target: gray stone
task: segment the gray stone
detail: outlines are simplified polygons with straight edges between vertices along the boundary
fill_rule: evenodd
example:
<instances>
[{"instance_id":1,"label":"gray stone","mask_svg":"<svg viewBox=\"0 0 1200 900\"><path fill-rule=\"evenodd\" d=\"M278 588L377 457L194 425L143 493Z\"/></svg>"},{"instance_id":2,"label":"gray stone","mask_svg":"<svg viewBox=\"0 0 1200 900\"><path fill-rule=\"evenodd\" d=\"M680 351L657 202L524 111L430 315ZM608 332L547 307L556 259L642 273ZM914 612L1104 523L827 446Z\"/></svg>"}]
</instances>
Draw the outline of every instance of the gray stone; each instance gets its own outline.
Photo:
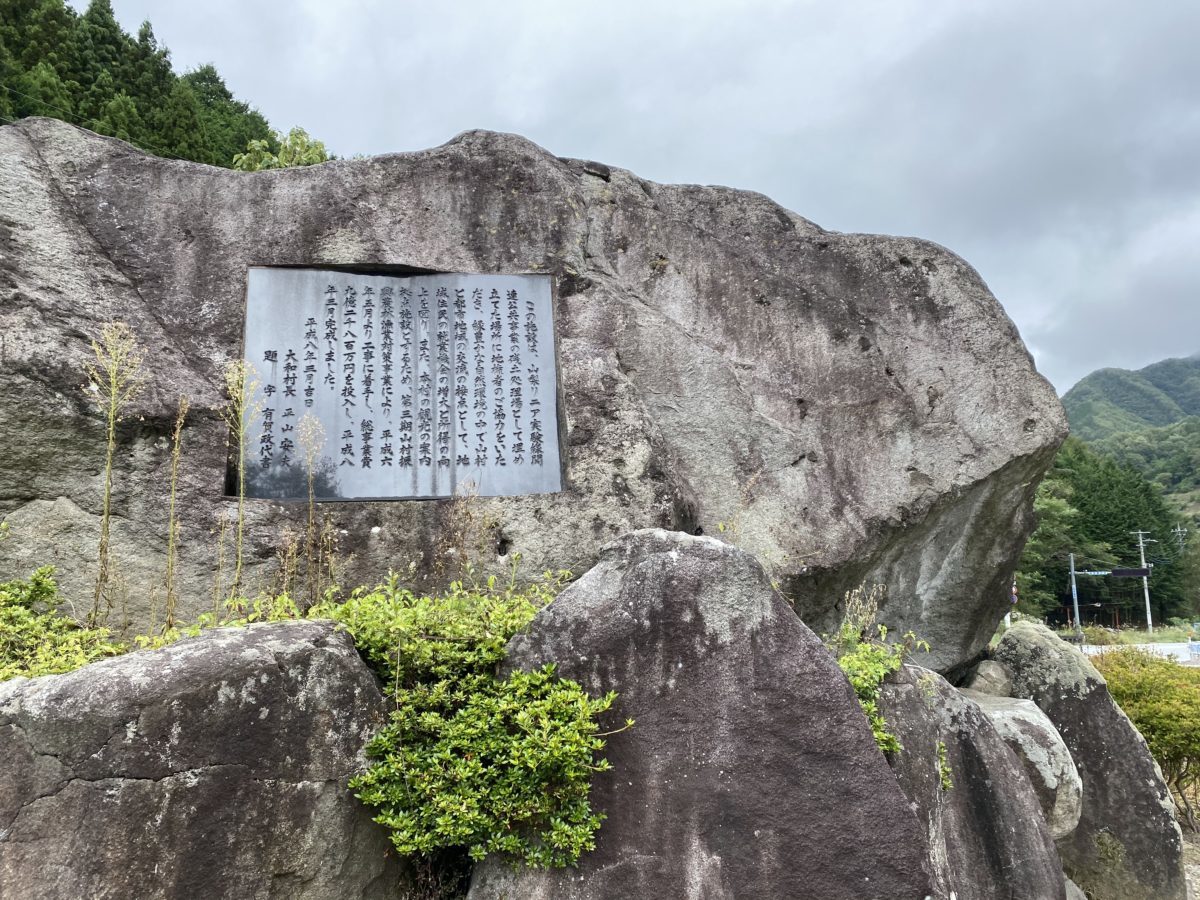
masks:
<instances>
[{"instance_id":1,"label":"gray stone","mask_svg":"<svg viewBox=\"0 0 1200 900\"><path fill-rule=\"evenodd\" d=\"M1066 900L1089 900L1084 892L1071 880L1067 878L1066 883L1066 890L1067 888Z\"/></svg>"},{"instance_id":2,"label":"gray stone","mask_svg":"<svg viewBox=\"0 0 1200 900\"><path fill-rule=\"evenodd\" d=\"M1033 700L1048 716L1068 748L1082 780L1083 795L1080 822L1072 834L1058 843L1066 873L1094 900L1185 900L1186 888L1182 859L1182 839L1170 795L1142 737L1109 694L1105 681L1083 654L1042 625L1021 621L1004 635L993 655L1012 672L1014 696Z\"/></svg>"},{"instance_id":3,"label":"gray stone","mask_svg":"<svg viewBox=\"0 0 1200 900\"><path fill-rule=\"evenodd\" d=\"M1062 868L1036 794L1018 760L979 706L935 673L908 664L882 688L879 708L904 749L889 758L902 790L914 804L928 842L931 867L935 876L935 895L941 900L1063 900L1065 893ZM953 784L947 790L945 777Z\"/></svg>"},{"instance_id":4,"label":"gray stone","mask_svg":"<svg viewBox=\"0 0 1200 900\"><path fill-rule=\"evenodd\" d=\"M603 551L599 564L537 616L528 632L511 641L509 665L530 669L555 660L560 675L577 680L591 693L621 692L611 714L614 726L631 716L637 725L611 737L605 755L614 767L593 782L592 801L608 817L597 836L596 850L583 856L577 870L516 870L490 860L475 869L471 900L570 900L653 897L724 898L820 897L824 900L921 900L929 891L919 827L874 741L848 683L825 648L772 589L765 571L750 556L715 540L656 530L629 535Z\"/></svg>"},{"instance_id":5,"label":"gray stone","mask_svg":"<svg viewBox=\"0 0 1200 900\"><path fill-rule=\"evenodd\" d=\"M1077 769L1062 738L1047 716L1032 701L990 695L964 689L964 694L973 701L986 713L1001 736L1022 762L1026 773L1039 798L1050 832L1056 841L1070 834L1078 824L1082 808L1082 785Z\"/></svg>"},{"instance_id":6,"label":"gray stone","mask_svg":"<svg viewBox=\"0 0 1200 900\"><path fill-rule=\"evenodd\" d=\"M517 136L470 131L433 150L260 173L243 173L152 157L55 120L29 119L0 129L0 360L6 389L0 400L0 510L16 537L0 547L0 572L55 562L68 595L87 601L98 525L103 447L101 423L79 389L91 339L108 319L129 322L147 351L150 386L122 426L115 488L113 555L135 598L147 598L164 563L169 428L178 394L192 398L180 490L183 611L192 615L207 605L217 521L231 517L233 502L224 498L226 431L219 418L222 366L239 353L248 266L254 265L365 266L375 270L554 274L566 487L559 495L475 500L469 546L455 547L463 510L449 501L339 504L331 508L345 551L354 555L344 583L376 580L412 555L428 573L447 550L468 554L481 570L503 570L518 551L528 572L561 567L584 572L607 542L630 530L652 526L724 535L763 560L814 630L831 630L844 592L867 580L890 586L882 619L900 633L911 629L933 645L927 664L946 671L977 657L1008 605L1011 573L1031 524L1031 495L1066 431L1054 389L1037 372L1014 327L973 268L941 247L921 240L828 232L756 194L715 187L655 185L622 170L556 157ZM284 531L302 526L304 506L255 501L248 512L248 588L267 584ZM41 515L68 497L50 525ZM145 600L131 614L145 622Z\"/></svg>"},{"instance_id":7,"label":"gray stone","mask_svg":"<svg viewBox=\"0 0 1200 900\"><path fill-rule=\"evenodd\" d=\"M992 695L1000 697L1007 697L1011 695L1011 677L1005 667L993 660L983 660L974 669L966 685L968 689L979 693Z\"/></svg>"},{"instance_id":8,"label":"gray stone","mask_svg":"<svg viewBox=\"0 0 1200 900\"><path fill-rule=\"evenodd\" d=\"M88 896L132 900L232 897L322 900L397 898L402 876L384 831L347 789L347 779L363 765L362 746L383 715L384 701L373 677L346 636L327 623L295 622L215 630L157 651L143 651L95 663L70 674L0 682L0 895L22 900L74 900Z\"/></svg>"}]
</instances>

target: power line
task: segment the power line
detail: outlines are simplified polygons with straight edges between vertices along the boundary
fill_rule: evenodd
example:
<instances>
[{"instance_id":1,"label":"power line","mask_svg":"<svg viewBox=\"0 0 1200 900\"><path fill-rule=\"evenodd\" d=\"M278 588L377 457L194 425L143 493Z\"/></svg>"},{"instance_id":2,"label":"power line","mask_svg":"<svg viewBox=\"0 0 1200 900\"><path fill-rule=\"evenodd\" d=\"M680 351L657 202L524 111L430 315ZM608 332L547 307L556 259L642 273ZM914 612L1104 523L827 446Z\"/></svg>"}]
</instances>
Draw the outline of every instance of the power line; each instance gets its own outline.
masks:
<instances>
[{"instance_id":1,"label":"power line","mask_svg":"<svg viewBox=\"0 0 1200 900\"><path fill-rule=\"evenodd\" d=\"M73 114L42 99L17 90L6 84L0 84L0 87L13 94L20 96L63 114L63 120L75 125L95 131L94 126L101 124L96 120L84 120L76 119ZM179 161L194 162L167 152L152 145L143 146L131 140L125 141L140 150L162 157ZM19 120L9 119L5 117L1 117L10 124L16 124Z\"/></svg>"}]
</instances>

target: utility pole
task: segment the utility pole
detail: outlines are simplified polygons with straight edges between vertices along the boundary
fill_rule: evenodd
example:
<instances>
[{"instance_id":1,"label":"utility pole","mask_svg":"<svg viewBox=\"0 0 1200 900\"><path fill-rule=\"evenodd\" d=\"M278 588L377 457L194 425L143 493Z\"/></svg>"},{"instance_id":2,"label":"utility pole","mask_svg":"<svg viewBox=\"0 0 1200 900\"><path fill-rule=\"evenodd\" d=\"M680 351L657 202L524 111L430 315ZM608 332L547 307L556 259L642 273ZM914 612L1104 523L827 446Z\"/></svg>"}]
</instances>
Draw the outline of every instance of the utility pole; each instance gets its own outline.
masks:
<instances>
[{"instance_id":1,"label":"utility pole","mask_svg":"<svg viewBox=\"0 0 1200 900\"><path fill-rule=\"evenodd\" d=\"M1146 610L1146 616L1148 633L1153 634L1153 627L1151 613L1150 597L1148 585L1148 576L1142 575ZM1146 569L1145 549L1146 537L1150 532L1140 530L1130 533L1138 536L1141 567ZM1149 543L1155 543L1156 541L1150 539Z\"/></svg>"},{"instance_id":2,"label":"utility pole","mask_svg":"<svg viewBox=\"0 0 1200 900\"><path fill-rule=\"evenodd\" d=\"M1180 525L1176 525L1173 531L1181 554L1184 552L1186 539L1188 533L1188 529L1184 528Z\"/></svg>"},{"instance_id":3,"label":"utility pole","mask_svg":"<svg viewBox=\"0 0 1200 900\"><path fill-rule=\"evenodd\" d=\"M1070 584L1074 610L1075 628L1077 634L1082 635L1082 629L1081 625L1077 591L1075 561L1075 557L1074 553L1070 553Z\"/></svg>"}]
</instances>

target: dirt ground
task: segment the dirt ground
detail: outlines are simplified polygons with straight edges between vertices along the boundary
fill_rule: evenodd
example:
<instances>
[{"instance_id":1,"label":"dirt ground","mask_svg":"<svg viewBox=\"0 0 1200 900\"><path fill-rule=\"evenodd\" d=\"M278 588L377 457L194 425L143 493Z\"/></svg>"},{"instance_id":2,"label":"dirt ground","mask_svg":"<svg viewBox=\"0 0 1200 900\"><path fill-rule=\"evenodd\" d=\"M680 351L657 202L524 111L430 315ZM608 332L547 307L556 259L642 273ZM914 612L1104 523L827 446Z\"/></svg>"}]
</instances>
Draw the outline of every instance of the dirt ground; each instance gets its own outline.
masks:
<instances>
[{"instance_id":1,"label":"dirt ground","mask_svg":"<svg viewBox=\"0 0 1200 900\"><path fill-rule=\"evenodd\" d=\"M1200 834L1183 829L1183 860L1189 888L1189 896L1200 898Z\"/></svg>"}]
</instances>

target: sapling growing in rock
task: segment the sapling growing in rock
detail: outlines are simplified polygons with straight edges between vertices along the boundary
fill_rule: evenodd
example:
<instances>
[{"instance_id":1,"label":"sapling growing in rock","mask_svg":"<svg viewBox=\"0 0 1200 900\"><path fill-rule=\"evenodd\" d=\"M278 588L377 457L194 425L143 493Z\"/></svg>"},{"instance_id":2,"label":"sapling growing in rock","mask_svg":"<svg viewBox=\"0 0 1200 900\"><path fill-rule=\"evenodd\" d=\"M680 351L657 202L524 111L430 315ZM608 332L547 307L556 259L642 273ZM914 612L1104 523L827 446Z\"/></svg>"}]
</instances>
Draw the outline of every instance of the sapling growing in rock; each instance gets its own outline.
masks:
<instances>
[{"instance_id":1,"label":"sapling growing in rock","mask_svg":"<svg viewBox=\"0 0 1200 900\"><path fill-rule=\"evenodd\" d=\"M110 567L110 527L113 463L115 452L117 427L127 406L141 391L145 384L142 368L143 357L132 330L126 323L110 322L102 326L99 340L90 344L97 361L84 366L88 381L84 388L106 419L106 451L103 481L97 575L91 612L88 616L88 624L94 626L106 616L113 603L109 595Z\"/></svg>"}]
</instances>

